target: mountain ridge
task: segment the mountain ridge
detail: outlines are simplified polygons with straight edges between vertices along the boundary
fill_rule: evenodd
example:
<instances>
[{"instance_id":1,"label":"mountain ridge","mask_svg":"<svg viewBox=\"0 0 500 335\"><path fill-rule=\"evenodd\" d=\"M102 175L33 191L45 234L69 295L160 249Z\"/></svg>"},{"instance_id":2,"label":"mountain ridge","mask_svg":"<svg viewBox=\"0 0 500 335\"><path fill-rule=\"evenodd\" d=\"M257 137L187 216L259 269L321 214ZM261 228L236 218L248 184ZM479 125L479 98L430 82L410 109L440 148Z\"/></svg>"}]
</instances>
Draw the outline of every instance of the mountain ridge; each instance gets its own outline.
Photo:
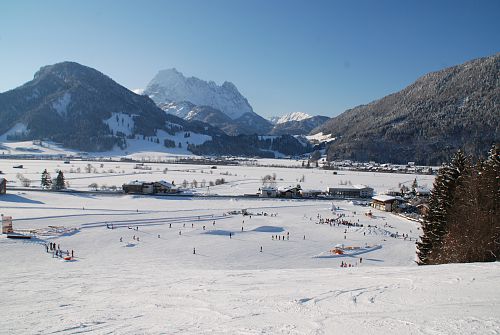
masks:
<instances>
[{"instance_id":1,"label":"mountain ridge","mask_svg":"<svg viewBox=\"0 0 500 335\"><path fill-rule=\"evenodd\" d=\"M222 129L229 135L248 134L266 134L271 130L272 126L269 122L253 111L253 109L246 98L241 94L233 83L226 81L221 85L217 85L214 81L207 81L194 77L187 77L173 67L172 69L162 70L157 73L149 83L144 91L145 94L152 98L159 107L164 108L171 104L165 111L179 116L181 112L176 110L174 105L187 102L199 108L190 114L192 119L202 120ZM215 109L228 117L224 122L215 122L222 117L206 119L207 111L205 107L209 107L213 109L212 114L217 113ZM195 114L198 112L202 113L198 116Z\"/></svg>"},{"instance_id":2,"label":"mountain ridge","mask_svg":"<svg viewBox=\"0 0 500 335\"><path fill-rule=\"evenodd\" d=\"M458 65L426 74L402 90L391 94L367 104L350 109L313 130L311 134L320 133L329 134L338 139L329 143L327 152L329 160L342 159L402 163L415 161L421 164L438 165L447 160L451 153L461 148L476 156L484 154L493 143L500 141L500 53L490 56L477 59Z\"/></svg>"}]
</instances>

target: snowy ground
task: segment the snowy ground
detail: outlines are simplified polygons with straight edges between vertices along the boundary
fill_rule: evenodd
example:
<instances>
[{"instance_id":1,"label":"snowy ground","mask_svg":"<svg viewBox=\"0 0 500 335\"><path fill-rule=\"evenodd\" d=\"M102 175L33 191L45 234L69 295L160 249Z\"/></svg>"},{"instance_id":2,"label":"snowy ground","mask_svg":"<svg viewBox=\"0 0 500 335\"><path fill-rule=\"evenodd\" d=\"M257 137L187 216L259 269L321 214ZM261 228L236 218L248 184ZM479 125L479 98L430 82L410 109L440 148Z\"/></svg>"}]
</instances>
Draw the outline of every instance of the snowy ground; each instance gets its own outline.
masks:
<instances>
[{"instance_id":1,"label":"snowy ground","mask_svg":"<svg viewBox=\"0 0 500 335\"><path fill-rule=\"evenodd\" d=\"M373 218L366 216L367 208L345 201L327 201L245 199L241 200L135 196L112 196L88 194L11 191L0 197L0 213L13 216L15 228L46 231L49 226L76 228L77 232L62 236L40 235L38 240L25 241L0 238L0 298L0 333L11 334L174 334L500 334L500 292L498 284L499 263L417 267L414 262L415 238L419 236L418 224L387 213L373 210ZM366 182L380 191L414 176L353 173L336 177L318 170L272 169L253 167L220 167L211 174L204 168L171 165L168 174L180 178L194 175L220 177L219 172L229 172L230 183L209 191L224 194L245 193L259 184L260 176L275 172L286 183L305 173L307 186L314 188L334 178L349 178L353 184ZM70 184L83 188L94 179L110 184L129 179L134 166L119 162L124 173L101 173L108 167L93 163L98 173L75 173ZM11 167L19 163L24 165L23 173L37 178L42 169L72 168L59 161L1 161L6 178L11 180L18 170ZM45 252L45 242L59 243L62 250L75 250L75 261L62 261ZM340 214L364 227L349 228L318 224L318 217L331 218ZM365 252L341 256L320 257L338 245L357 247L378 246ZM242 209L253 213L252 217L227 213ZM395 232L409 235L412 240L392 237ZM164 174L153 168L151 178L157 179ZM340 268L341 261L354 266L349 268ZM142 174L139 179L145 179L150 175ZM278 234L281 240L272 240Z\"/></svg>"},{"instance_id":2,"label":"snowy ground","mask_svg":"<svg viewBox=\"0 0 500 335\"><path fill-rule=\"evenodd\" d=\"M391 188L396 188L401 184L411 185L415 178L420 186L431 188L434 179L434 175L423 175L346 171L332 171L316 169L251 166L219 166L215 170L208 165L169 164L165 163L146 163L137 170L136 163L118 162L72 161L68 164L64 164L64 160L0 160L0 169L3 173L2 177L7 179L12 186L22 186L16 175L21 174L32 181L31 186L40 187L41 173L45 168L55 179L57 170L62 170L72 189L79 190L89 190L89 185L95 183L101 186L115 186L120 190L122 184L133 180L152 181L165 180L180 185L186 180L190 185L195 179L199 187L189 190L195 193L202 194L240 195L245 194L255 194L262 185L262 177L269 175L276 177L276 186L281 187L301 185L304 190L311 189L324 191L329 187L352 184L365 184L373 188L379 193ZM258 160L260 164L270 165L275 164L295 164L300 167L300 162L288 160ZM223 177L228 184L206 188L200 187L204 180L206 185ZM92 172L87 174L89 163ZM13 167L23 165L22 169Z\"/></svg>"}]
</instances>

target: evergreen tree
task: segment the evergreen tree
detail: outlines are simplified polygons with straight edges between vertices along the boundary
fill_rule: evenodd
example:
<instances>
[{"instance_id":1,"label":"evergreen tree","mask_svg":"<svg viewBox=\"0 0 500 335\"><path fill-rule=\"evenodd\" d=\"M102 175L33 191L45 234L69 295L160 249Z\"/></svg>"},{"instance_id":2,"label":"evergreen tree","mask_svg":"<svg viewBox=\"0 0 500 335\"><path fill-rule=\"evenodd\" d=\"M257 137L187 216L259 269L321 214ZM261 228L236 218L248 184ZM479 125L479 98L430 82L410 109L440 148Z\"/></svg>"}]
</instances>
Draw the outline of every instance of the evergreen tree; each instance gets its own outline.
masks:
<instances>
[{"instance_id":1,"label":"evergreen tree","mask_svg":"<svg viewBox=\"0 0 500 335\"><path fill-rule=\"evenodd\" d=\"M456 188L452 206L448 220L449 229L443 240L442 246L434 256L436 263L492 261L500 259L500 214L499 208L500 200L500 166L498 147L493 147L487 160L478 162L469 172L463 176L463 181Z\"/></svg>"},{"instance_id":2,"label":"evergreen tree","mask_svg":"<svg viewBox=\"0 0 500 335\"><path fill-rule=\"evenodd\" d=\"M443 237L448 232L448 221L450 212L453 202L455 188L462 182L462 177L470 167L469 159L459 150L454 156L450 164L445 166L440 169L434 183L432 192L429 201L429 211L424 217L424 221L422 225L422 232L421 241L417 243L417 248L418 264L422 265L436 262L434 255L441 246Z\"/></svg>"},{"instance_id":3,"label":"evergreen tree","mask_svg":"<svg viewBox=\"0 0 500 335\"><path fill-rule=\"evenodd\" d=\"M65 188L65 179L62 171L59 171L57 176L56 179L55 185L55 189L60 190Z\"/></svg>"},{"instance_id":4,"label":"evergreen tree","mask_svg":"<svg viewBox=\"0 0 500 335\"><path fill-rule=\"evenodd\" d=\"M52 185L52 181L50 175L45 168L44 171L42 173L41 181L41 185L43 189L48 189Z\"/></svg>"}]
</instances>

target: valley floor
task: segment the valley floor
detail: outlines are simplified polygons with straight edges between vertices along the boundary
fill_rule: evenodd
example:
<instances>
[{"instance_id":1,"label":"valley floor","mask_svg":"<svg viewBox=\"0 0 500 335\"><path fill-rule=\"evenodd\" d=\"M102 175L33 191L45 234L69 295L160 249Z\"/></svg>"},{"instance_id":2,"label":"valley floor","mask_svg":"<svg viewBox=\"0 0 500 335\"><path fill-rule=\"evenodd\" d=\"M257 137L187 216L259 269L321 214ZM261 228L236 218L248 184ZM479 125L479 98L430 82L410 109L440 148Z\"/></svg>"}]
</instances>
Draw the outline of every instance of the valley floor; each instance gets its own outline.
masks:
<instances>
[{"instance_id":1,"label":"valley floor","mask_svg":"<svg viewBox=\"0 0 500 335\"><path fill-rule=\"evenodd\" d=\"M500 291L498 287L499 263L417 267L414 262L415 238L419 236L418 224L384 212L374 211L372 218L364 214L370 209L344 201L248 200L191 199L137 196L110 197L84 194L64 194L37 192L16 192L0 197L1 213L14 216L14 229L38 230L38 239L24 240L0 239L0 297L0 330L8 334L257 334L499 334ZM46 252L44 243L58 243L62 249L76 252L74 261L64 261ZM339 217L364 227L353 227L319 224L319 218ZM361 247L340 257L329 252L336 246ZM66 227L65 233L50 232L49 226ZM229 213L246 208L252 217ZM344 261L353 267L339 267ZM406 240L400 234L409 234Z\"/></svg>"}]
</instances>

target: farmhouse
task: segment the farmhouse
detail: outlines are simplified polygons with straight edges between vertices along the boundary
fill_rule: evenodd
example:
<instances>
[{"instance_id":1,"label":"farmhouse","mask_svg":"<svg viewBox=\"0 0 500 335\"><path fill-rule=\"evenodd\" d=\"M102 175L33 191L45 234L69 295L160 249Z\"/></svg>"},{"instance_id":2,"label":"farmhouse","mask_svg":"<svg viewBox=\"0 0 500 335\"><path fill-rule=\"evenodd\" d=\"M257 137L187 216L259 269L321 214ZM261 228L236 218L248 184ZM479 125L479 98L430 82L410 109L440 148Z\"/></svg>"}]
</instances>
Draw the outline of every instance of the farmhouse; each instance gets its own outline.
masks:
<instances>
[{"instance_id":1,"label":"farmhouse","mask_svg":"<svg viewBox=\"0 0 500 335\"><path fill-rule=\"evenodd\" d=\"M0 194L6 194L6 186L7 182L5 178L0 178Z\"/></svg>"},{"instance_id":2,"label":"farmhouse","mask_svg":"<svg viewBox=\"0 0 500 335\"><path fill-rule=\"evenodd\" d=\"M122 188L125 193L136 194L149 194L153 193L153 183L135 180L135 181L130 182L122 185Z\"/></svg>"},{"instance_id":3,"label":"farmhouse","mask_svg":"<svg viewBox=\"0 0 500 335\"><path fill-rule=\"evenodd\" d=\"M344 198L368 198L373 196L373 188L369 187L365 185L354 185L350 186L328 187L328 194L335 197Z\"/></svg>"},{"instance_id":4,"label":"farmhouse","mask_svg":"<svg viewBox=\"0 0 500 335\"><path fill-rule=\"evenodd\" d=\"M372 207L383 211L387 211L389 212L396 208L396 207L398 203L398 198L393 196L387 195L378 195L372 197L372 201L371 205Z\"/></svg>"},{"instance_id":5,"label":"farmhouse","mask_svg":"<svg viewBox=\"0 0 500 335\"><path fill-rule=\"evenodd\" d=\"M153 183L153 193L156 194L166 194L179 193L180 191L175 185L166 181L162 180Z\"/></svg>"},{"instance_id":6,"label":"farmhouse","mask_svg":"<svg viewBox=\"0 0 500 335\"><path fill-rule=\"evenodd\" d=\"M164 181L149 182L141 181L136 180L122 185L122 188L125 193L132 194L167 194L178 193L180 192L178 188L172 184L168 182Z\"/></svg>"},{"instance_id":7,"label":"farmhouse","mask_svg":"<svg viewBox=\"0 0 500 335\"><path fill-rule=\"evenodd\" d=\"M264 198L266 198L277 197L278 191L276 187L263 187L259 189L259 194L258 192L259 197Z\"/></svg>"},{"instance_id":8,"label":"farmhouse","mask_svg":"<svg viewBox=\"0 0 500 335\"><path fill-rule=\"evenodd\" d=\"M298 185L294 187L291 186L278 189L278 196L280 197L287 198L291 198L300 197L301 195L301 187L302 186Z\"/></svg>"}]
</instances>

